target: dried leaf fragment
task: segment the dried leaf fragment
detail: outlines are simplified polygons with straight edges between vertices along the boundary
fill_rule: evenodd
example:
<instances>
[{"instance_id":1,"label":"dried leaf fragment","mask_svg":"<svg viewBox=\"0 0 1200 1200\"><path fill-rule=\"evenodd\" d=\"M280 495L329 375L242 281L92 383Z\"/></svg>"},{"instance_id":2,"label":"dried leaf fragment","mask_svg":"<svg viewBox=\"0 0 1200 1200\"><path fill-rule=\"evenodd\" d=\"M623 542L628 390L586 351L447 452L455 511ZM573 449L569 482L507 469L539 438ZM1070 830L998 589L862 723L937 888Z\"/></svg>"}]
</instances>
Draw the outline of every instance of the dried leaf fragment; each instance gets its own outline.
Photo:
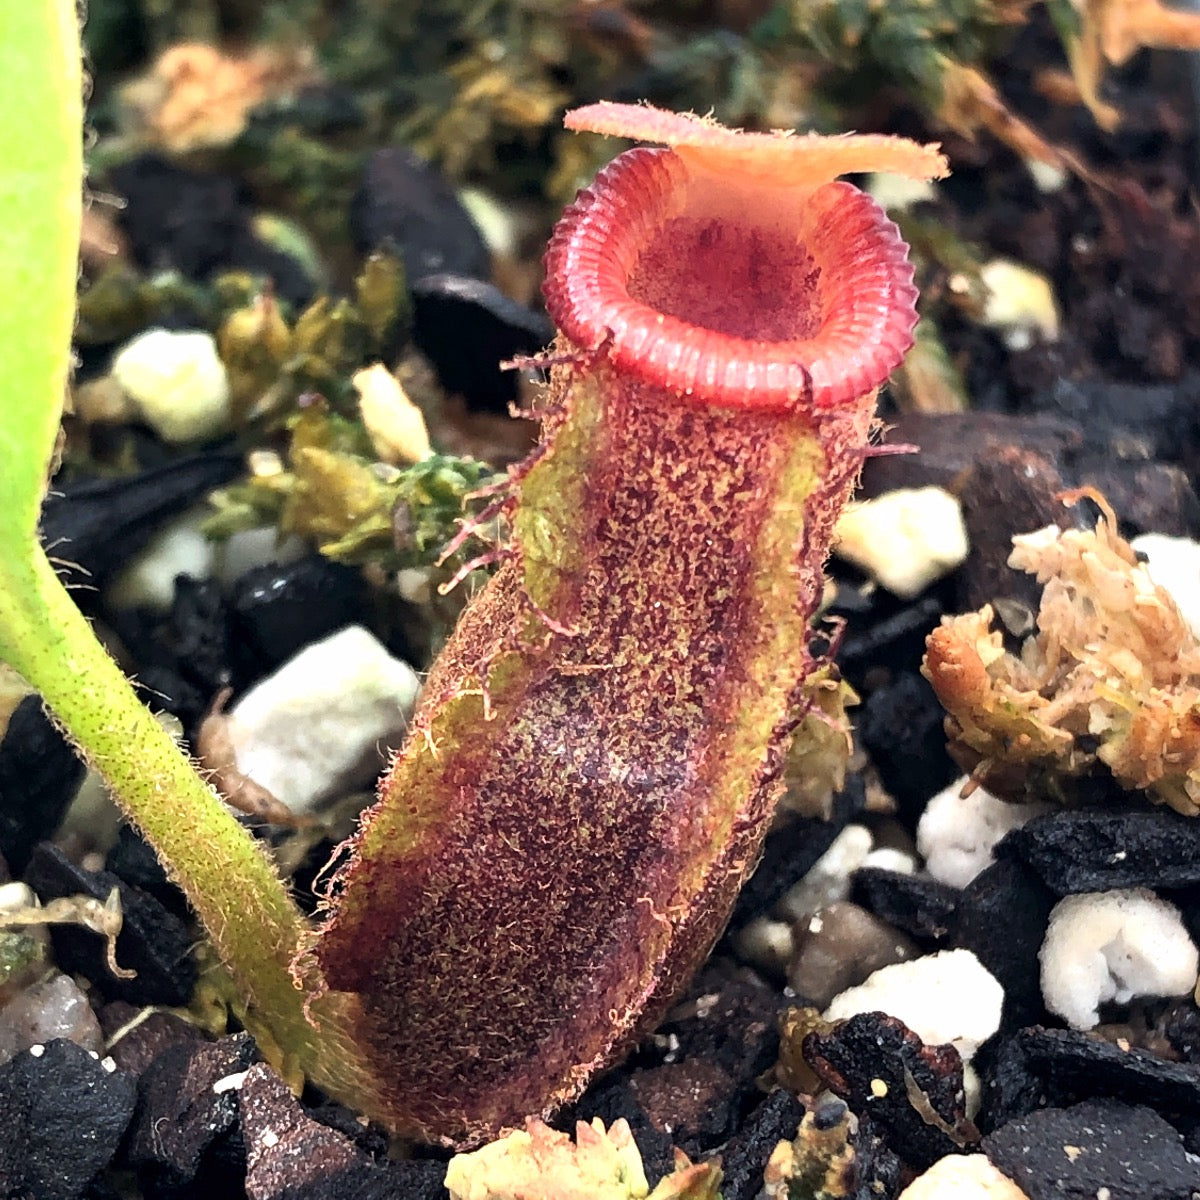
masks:
<instances>
[{"instance_id":1,"label":"dried leaf fragment","mask_svg":"<svg viewBox=\"0 0 1200 1200\"><path fill-rule=\"evenodd\" d=\"M991 629L992 609L946 619L930 636L923 670L946 708L951 752L976 781L1004 798L1019 800L1068 793L1070 780L1104 765L1124 788L1146 790L1151 798L1189 816L1200 815L1200 645L1170 595L1157 585L1116 530L1116 522L1102 498L1095 497L1106 512L1094 531L1060 530L1055 526L1015 538L1009 565L1035 575L1044 587L1035 635L1026 640L1018 657L1004 650L1001 634Z\"/></svg>"},{"instance_id":2,"label":"dried leaf fragment","mask_svg":"<svg viewBox=\"0 0 1200 1200\"><path fill-rule=\"evenodd\" d=\"M606 1131L602 1119L577 1123L574 1144L567 1134L555 1131L541 1121L530 1118L525 1127L470 1153L457 1155L449 1163L445 1183L452 1200L670 1200L717 1200L721 1171L713 1164L692 1164L677 1150L675 1171L650 1191L639 1154L627 1122L620 1118Z\"/></svg>"}]
</instances>

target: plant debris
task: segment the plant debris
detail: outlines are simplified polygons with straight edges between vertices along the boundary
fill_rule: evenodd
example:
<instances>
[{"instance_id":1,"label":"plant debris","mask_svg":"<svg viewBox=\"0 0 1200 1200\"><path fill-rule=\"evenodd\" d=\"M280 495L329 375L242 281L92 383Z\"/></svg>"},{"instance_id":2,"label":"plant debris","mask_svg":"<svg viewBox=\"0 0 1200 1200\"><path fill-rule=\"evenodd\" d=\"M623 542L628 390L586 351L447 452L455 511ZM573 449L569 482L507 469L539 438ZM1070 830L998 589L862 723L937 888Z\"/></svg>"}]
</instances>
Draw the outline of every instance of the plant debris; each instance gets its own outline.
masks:
<instances>
[{"instance_id":1,"label":"plant debris","mask_svg":"<svg viewBox=\"0 0 1200 1200\"><path fill-rule=\"evenodd\" d=\"M924 670L947 709L951 752L977 785L1013 800L1071 796L1073 781L1103 766L1123 788L1145 790L1150 798L1188 816L1200 815L1200 645L1169 593L1155 583L1128 543L1118 535L1115 515L1098 494L1088 492L1104 509L1094 531L1049 529L1015 538L1009 564L1037 577L1044 587L1036 634L1024 641L1019 656L1005 650L1002 633L992 629L992 609L949 618L931 635Z\"/></svg>"}]
</instances>

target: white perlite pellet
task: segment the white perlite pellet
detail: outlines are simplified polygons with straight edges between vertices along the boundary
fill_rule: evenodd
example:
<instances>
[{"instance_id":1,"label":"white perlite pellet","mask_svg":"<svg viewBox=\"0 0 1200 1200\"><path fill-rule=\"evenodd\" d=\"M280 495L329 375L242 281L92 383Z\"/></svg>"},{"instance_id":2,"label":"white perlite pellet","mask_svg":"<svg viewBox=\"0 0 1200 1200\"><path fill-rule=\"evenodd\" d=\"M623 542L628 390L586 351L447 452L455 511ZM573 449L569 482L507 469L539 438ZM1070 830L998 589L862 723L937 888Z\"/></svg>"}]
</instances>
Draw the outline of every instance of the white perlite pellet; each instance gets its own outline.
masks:
<instances>
[{"instance_id":1,"label":"white perlite pellet","mask_svg":"<svg viewBox=\"0 0 1200 1200\"><path fill-rule=\"evenodd\" d=\"M139 335L126 344L115 356L110 372L136 407L139 417L169 443L198 442L228 429L231 415L228 379L212 335L202 331L175 331L155 327Z\"/></svg>"},{"instance_id":2,"label":"white perlite pellet","mask_svg":"<svg viewBox=\"0 0 1200 1200\"><path fill-rule=\"evenodd\" d=\"M855 564L892 593L908 600L918 595L928 585L963 563L969 551L968 537L959 501L943 488L929 487L914 489L897 489L861 503L848 506L836 523L834 554Z\"/></svg>"},{"instance_id":3,"label":"white perlite pellet","mask_svg":"<svg viewBox=\"0 0 1200 1200\"><path fill-rule=\"evenodd\" d=\"M965 1062L971 1058L980 1045L999 1029L1004 993L1000 984L970 951L958 949L938 953L884 967L874 973L863 983L836 996L824 1014L826 1020L841 1020L860 1013L881 1011L900 1020L928 1045L954 1044Z\"/></svg>"},{"instance_id":4,"label":"white perlite pellet","mask_svg":"<svg viewBox=\"0 0 1200 1200\"><path fill-rule=\"evenodd\" d=\"M1040 804L1019 805L1007 803L978 787L965 798L960 794L966 781L964 776L928 801L917 827L917 848L926 861L926 869L936 880L957 887L964 887L994 861L993 848L1008 832L1047 810L1049 806Z\"/></svg>"},{"instance_id":5,"label":"white perlite pellet","mask_svg":"<svg viewBox=\"0 0 1200 1200\"><path fill-rule=\"evenodd\" d=\"M900 1195L899 1200L1027 1200L1026 1194L982 1154L961 1155L953 1154L938 1161L910 1183Z\"/></svg>"},{"instance_id":6,"label":"white perlite pellet","mask_svg":"<svg viewBox=\"0 0 1200 1200\"><path fill-rule=\"evenodd\" d=\"M197 580L206 579L212 574L216 548L200 529L210 512L191 513L163 529L119 572L107 591L106 600L119 610L145 606L157 612L167 612L175 600L175 576L184 575Z\"/></svg>"},{"instance_id":7,"label":"white perlite pellet","mask_svg":"<svg viewBox=\"0 0 1200 1200\"><path fill-rule=\"evenodd\" d=\"M793 922L807 919L826 905L849 897L853 872L863 865L873 846L873 835L864 825L848 824L837 836L826 851L800 880L787 891L774 907L774 915Z\"/></svg>"},{"instance_id":8,"label":"white perlite pellet","mask_svg":"<svg viewBox=\"0 0 1200 1200\"><path fill-rule=\"evenodd\" d=\"M1077 1030L1091 1029L1099 1022L1099 1005L1111 1001L1123 1004L1139 996L1180 996L1190 993L1196 984L1200 958L1175 906L1144 889L1126 889L1068 896L1055 905L1040 953L1042 994L1047 1008Z\"/></svg>"},{"instance_id":9,"label":"white perlite pellet","mask_svg":"<svg viewBox=\"0 0 1200 1200\"><path fill-rule=\"evenodd\" d=\"M372 783L381 771L387 749L398 746L419 688L418 676L408 664L393 657L366 629L352 625L304 649L240 699L230 714L229 732L238 768L298 814L308 812L322 800Z\"/></svg>"}]
</instances>

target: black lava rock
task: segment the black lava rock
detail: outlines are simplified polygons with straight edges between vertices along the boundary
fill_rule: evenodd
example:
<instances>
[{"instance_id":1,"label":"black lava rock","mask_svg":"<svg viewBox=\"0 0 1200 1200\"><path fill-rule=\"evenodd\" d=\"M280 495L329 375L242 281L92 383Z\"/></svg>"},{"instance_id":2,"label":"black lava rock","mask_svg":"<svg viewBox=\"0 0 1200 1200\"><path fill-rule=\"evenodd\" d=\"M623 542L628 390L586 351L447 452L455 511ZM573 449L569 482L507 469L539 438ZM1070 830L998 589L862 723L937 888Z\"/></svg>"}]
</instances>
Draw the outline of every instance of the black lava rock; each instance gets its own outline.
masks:
<instances>
[{"instance_id":1,"label":"black lava rock","mask_svg":"<svg viewBox=\"0 0 1200 1200\"><path fill-rule=\"evenodd\" d=\"M608 1129L619 1119L626 1119L639 1150L647 1180L651 1188L674 1169L674 1141L669 1134L655 1126L631 1087L627 1075L611 1072L589 1087L570 1110L571 1121L559 1125L569 1129L575 1121L590 1121L598 1116Z\"/></svg>"},{"instance_id":2,"label":"black lava rock","mask_svg":"<svg viewBox=\"0 0 1200 1200\"><path fill-rule=\"evenodd\" d=\"M921 661L928 634L938 623L945 609L944 601L939 595L926 593L913 602L890 611L868 612L866 620L856 614L847 614L839 604L834 606L834 614L849 617L845 635L837 655L838 664L845 677L857 688L862 688L867 672L882 666L890 670L910 670ZM875 592L880 606L890 603L892 599L880 591Z\"/></svg>"},{"instance_id":3,"label":"black lava rock","mask_svg":"<svg viewBox=\"0 0 1200 1200\"><path fill-rule=\"evenodd\" d=\"M899 1020L876 1011L852 1016L828 1033L810 1033L803 1039L803 1057L828 1087L847 1102L855 1114L865 1114L886 1133L889 1144L914 1168L924 1169L946 1154L959 1152L967 1138L978 1135L966 1116L961 1057L952 1045L929 1047ZM953 1139L945 1129L957 1131Z\"/></svg>"},{"instance_id":4,"label":"black lava rock","mask_svg":"<svg viewBox=\"0 0 1200 1200\"><path fill-rule=\"evenodd\" d=\"M85 768L65 739L47 715L39 695L31 695L22 699L11 715L0 745L0 853L14 877L23 873L35 844L54 833L80 784Z\"/></svg>"},{"instance_id":5,"label":"black lava rock","mask_svg":"<svg viewBox=\"0 0 1200 1200\"><path fill-rule=\"evenodd\" d=\"M157 639L172 653L180 672L202 692L211 696L231 682L231 655L227 607L215 579L198 580L179 575L175 581L175 595L166 623L157 633Z\"/></svg>"},{"instance_id":6,"label":"black lava rock","mask_svg":"<svg viewBox=\"0 0 1200 1200\"><path fill-rule=\"evenodd\" d=\"M1065 485L1056 465L1047 455L1026 447L1006 446L978 461L965 476L958 490L971 551L960 573L957 611L969 611L986 604L1015 605L1032 615L1038 611L1042 588L1035 577L1008 566L1013 536L1056 524L1066 528L1075 522L1074 514L1057 498Z\"/></svg>"},{"instance_id":7,"label":"black lava rock","mask_svg":"<svg viewBox=\"0 0 1200 1200\"><path fill-rule=\"evenodd\" d=\"M517 397L517 372L501 369L500 364L515 357L534 354L549 345L555 334L549 318L513 301L493 285L471 277L444 273L422 277L412 287L414 310L413 339L420 350L430 359L444 388L463 397L470 410L506 414Z\"/></svg>"},{"instance_id":8,"label":"black lava rock","mask_svg":"<svg viewBox=\"0 0 1200 1200\"><path fill-rule=\"evenodd\" d=\"M1012 859L1003 859L990 865L966 886L956 910L951 939L952 948L971 950L986 969L994 975L1004 989L1001 1030L1008 1031L1044 1018L1045 1012L1041 991L1038 955L1056 898L1029 867Z\"/></svg>"},{"instance_id":9,"label":"black lava rock","mask_svg":"<svg viewBox=\"0 0 1200 1200\"><path fill-rule=\"evenodd\" d=\"M730 969L730 963L713 959L700 973L688 993L690 1000L699 1002L682 1004L661 1027L662 1032L674 1034L678 1040L678 1058L696 1057L721 1068L732 1080L732 1092L748 1103L756 1103L760 1094L756 1080L777 1062L779 1046L778 1018L784 1002L783 997L748 971Z\"/></svg>"},{"instance_id":10,"label":"black lava rock","mask_svg":"<svg viewBox=\"0 0 1200 1200\"><path fill-rule=\"evenodd\" d=\"M1190 1200L1200 1188L1200 1162L1187 1154L1178 1132L1149 1108L1105 1100L1083 1102L1067 1109L1047 1108L1009 1123L985 1138L983 1145L988 1158L1032 1200L1093 1200L1100 1195L1109 1200Z\"/></svg>"},{"instance_id":11,"label":"black lava rock","mask_svg":"<svg viewBox=\"0 0 1200 1200\"><path fill-rule=\"evenodd\" d=\"M1031 866L1051 889L1061 895L1143 886L1153 889L1200 885L1200 828L1195 821L1163 807L1114 812L1107 809L1062 810L1037 817L1007 835L996 848L997 856L1014 856Z\"/></svg>"},{"instance_id":12,"label":"black lava rock","mask_svg":"<svg viewBox=\"0 0 1200 1200\"><path fill-rule=\"evenodd\" d=\"M182 891L170 880L152 847L137 831L126 823L122 823L116 841L106 856L104 869L128 884L152 896L168 910L183 919L190 919L190 908Z\"/></svg>"},{"instance_id":13,"label":"black lava rock","mask_svg":"<svg viewBox=\"0 0 1200 1200\"><path fill-rule=\"evenodd\" d=\"M905 1173L902 1159L890 1146L883 1130L868 1116L859 1116L858 1130L852 1139L855 1156L854 1166L855 1184L853 1200L893 1200L898 1196Z\"/></svg>"},{"instance_id":14,"label":"black lava rock","mask_svg":"<svg viewBox=\"0 0 1200 1200\"><path fill-rule=\"evenodd\" d=\"M1175 536L1195 537L1200 531L1200 501L1188 473L1181 467L1169 463L1120 460L1109 454L1097 452L1094 456L1079 456L1074 470L1080 484L1093 486L1104 494L1119 516L1123 533L1130 537L1151 532Z\"/></svg>"},{"instance_id":15,"label":"black lava rock","mask_svg":"<svg viewBox=\"0 0 1200 1200\"><path fill-rule=\"evenodd\" d=\"M221 1083L246 1071L260 1058L252 1037L243 1033L208 1042L181 1043L168 1047L146 1068L138 1082L138 1101L126 1148L127 1164L135 1169L144 1192L162 1199L240 1194L246 1164L236 1086Z\"/></svg>"},{"instance_id":16,"label":"black lava rock","mask_svg":"<svg viewBox=\"0 0 1200 1200\"><path fill-rule=\"evenodd\" d=\"M736 1135L728 1141L721 1154L723 1174L721 1193L723 1200L754 1200L763 1187L763 1171L772 1152L779 1141L790 1141L795 1138L798 1126L804 1115L804 1107L792 1093L784 1089L775 1089L752 1112Z\"/></svg>"},{"instance_id":17,"label":"black lava rock","mask_svg":"<svg viewBox=\"0 0 1200 1200\"><path fill-rule=\"evenodd\" d=\"M65 582L89 585L73 593L85 608L93 607L98 589L139 550L168 519L181 513L211 491L235 478L242 469L242 456L221 452L186 458L173 463L117 479L56 483L43 504L40 532L42 542Z\"/></svg>"},{"instance_id":18,"label":"black lava rock","mask_svg":"<svg viewBox=\"0 0 1200 1200\"><path fill-rule=\"evenodd\" d=\"M490 255L482 237L448 182L437 170L403 148L387 148L374 151L367 161L360 186L351 202L349 216L352 239L358 252L363 256L389 242L399 249L409 281L433 274L447 272L483 279L491 274Z\"/></svg>"},{"instance_id":19,"label":"black lava rock","mask_svg":"<svg viewBox=\"0 0 1200 1200\"><path fill-rule=\"evenodd\" d=\"M250 1200L398 1200L444 1200L444 1164L434 1161L377 1162L357 1148L351 1140L307 1115L282 1081L265 1063L251 1067L237 1093L247 1164L245 1191Z\"/></svg>"},{"instance_id":20,"label":"black lava rock","mask_svg":"<svg viewBox=\"0 0 1200 1200\"><path fill-rule=\"evenodd\" d=\"M897 488L935 486L954 491L964 472L992 459L1005 448L1016 447L1047 455L1056 463L1067 452L1083 444L1084 430L1075 421L1054 415L1011 415L974 409L968 412L939 414L908 412L889 417L888 443L917 445L917 454L875 456L866 460L863 473L863 496L872 497Z\"/></svg>"},{"instance_id":21,"label":"black lava rock","mask_svg":"<svg viewBox=\"0 0 1200 1200\"><path fill-rule=\"evenodd\" d=\"M953 916L962 894L961 890L928 877L874 868L863 868L856 872L853 879L851 899L893 927L911 936L926 946L940 946L945 942L952 924Z\"/></svg>"},{"instance_id":22,"label":"black lava rock","mask_svg":"<svg viewBox=\"0 0 1200 1200\"><path fill-rule=\"evenodd\" d=\"M865 808L866 796L861 778L854 776L848 779L846 789L834 798L830 819L802 818L790 821L768 835L758 866L739 894L729 925L729 931L736 931L758 916L766 913L795 883L799 882L826 851L852 818Z\"/></svg>"},{"instance_id":23,"label":"black lava rock","mask_svg":"<svg viewBox=\"0 0 1200 1200\"><path fill-rule=\"evenodd\" d=\"M107 185L127 201L116 217L138 265L149 272L176 270L188 279L205 282L218 272L237 268L271 278L277 295L295 305L304 305L313 297L313 283L294 259L256 239L252 229L254 210L246 187L233 177L188 170L153 154L144 154L111 168Z\"/></svg>"},{"instance_id":24,"label":"black lava rock","mask_svg":"<svg viewBox=\"0 0 1200 1200\"><path fill-rule=\"evenodd\" d=\"M1200 1066L1190 1063L1170 1062L1139 1048L1126 1049L1079 1031L1037 1028L1022 1029L1002 1043L982 1072L983 1100L979 1118L980 1127L991 1131L1046 1104L1062 1107L1088 1098L1109 1097L1131 1104L1147 1104L1182 1128L1190 1128L1200 1117Z\"/></svg>"},{"instance_id":25,"label":"black lava rock","mask_svg":"<svg viewBox=\"0 0 1200 1200\"><path fill-rule=\"evenodd\" d=\"M176 577L171 609L162 615L141 610L121 610L106 614L109 623L139 664L139 679L150 692L153 705L177 715L189 734L207 712L214 695L227 685L240 689L260 675L252 654L240 654L241 647L231 635L229 609L215 580L195 580L182 574Z\"/></svg>"},{"instance_id":26,"label":"black lava rock","mask_svg":"<svg viewBox=\"0 0 1200 1200\"><path fill-rule=\"evenodd\" d=\"M22 1053L0 1067L0 1195L41 1200L76 1200L96 1175L111 1160L134 1111L137 1090L133 1078L121 1072L109 1072L86 1050L65 1039L58 1039Z\"/></svg>"},{"instance_id":27,"label":"black lava rock","mask_svg":"<svg viewBox=\"0 0 1200 1200\"><path fill-rule=\"evenodd\" d=\"M170 1012L156 1011L147 1014L145 1010L123 1001L114 1001L104 1006L97 1014L109 1053L119 1069L134 1077L140 1077L149 1065L170 1047L182 1044L204 1043L207 1039L198 1027Z\"/></svg>"},{"instance_id":28,"label":"black lava rock","mask_svg":"<svg viewBox=\"0 0 1200 1200\"><path fill-rule=\"evenodd\" d=\"M930 684L915 671L898 674L893 682L872 692L866 699L857 723L858 734L888 791L896 800L902 814L915 820L929 799L959 777L960 771L948 755L943 725L945 714Z\"/></svg>"},{"instance_id":29,"label":"black lava rock","mask_svg":"<svg viewBox=\"0 0 1200 1200\"><path fill-rule=\"evenodd\" d=\"M316 554L292 563L266 565L248 570L235 584L230 600L235 635L255 657L261 673L266 675L308 645L348 625L362 620L366 589L360 572Z\"/></svg>"},{"instance_id":30,"label":"black lava rock","mask_svg":"<svg viewBox=\"0 0 1200 1200\"><path fill-rule=\"evenodd\" d=\"M101 936L72 925L50 926L56 959L61 970L83 974L107 1000L122 999L134 1004L187 1005L199 974L191 950L194 938L188 926L152 896L107 871L91 872L70 861L57 847L45 842L34 849L24 881L45 901L62 897L83 894L104 902L114 887L119 887L123 918L122 930L116 942L117 965L138 972L133 980L112 977L105 964L105 945Z\"/></svg>"},{"instance_id":31,"label":"black lava rock","mask_svg":"<svg viewBox=\"0 0 1200 1200\"><path fill-rule=\"evenodd\" d=\"M1048 391L1033 398L1031 408L1076 422L1085 437L1084 453L1090 449L1111 457L1171 462L1196 444L1200 406L1200 373L1192 369L1180 382L1159 384L1130 383L1107 380L1074 380L1059 376Z\"/></svg>"},{"instance_id":32,"label":"black lava rock","mask_svg":"<svg viewBox=\"0 0 1200 1200\"><path fill-rule=\"evenodd\" d=\"M1174 1051L1182 1061L1191 1064L1200 1064L1200 1011L1191 1000L1179 1002L1165 1014L1162 1026L1163 1033Z\"/></svg>"}]
</instances>

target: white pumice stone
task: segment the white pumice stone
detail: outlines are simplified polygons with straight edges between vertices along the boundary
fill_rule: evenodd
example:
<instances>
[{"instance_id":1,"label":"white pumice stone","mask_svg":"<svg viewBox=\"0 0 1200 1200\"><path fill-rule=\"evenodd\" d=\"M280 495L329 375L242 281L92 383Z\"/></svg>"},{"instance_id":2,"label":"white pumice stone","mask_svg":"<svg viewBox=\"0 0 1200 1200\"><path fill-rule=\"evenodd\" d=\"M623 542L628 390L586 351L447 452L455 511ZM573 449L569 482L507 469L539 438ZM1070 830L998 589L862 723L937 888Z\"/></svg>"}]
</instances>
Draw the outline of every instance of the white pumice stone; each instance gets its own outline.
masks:
<instances>
[{"instance_id":1,"label":"white pumice stone","mask_svg":"<svg viewBox=\"0 0 1200 1200\"><path fill-rule=\"evenodd\" d=\"M1028 349L1036 339L1046 342L1057 341L1060 330L1060 317L1052 284L1048 277L1020 263L1004 258L995 258L982 265L980 277L987 291L983 320L986 326L999 330L1010 350Z\"/></svg>"},{"instance_id":2,"label":"white pumice stone","mask_svg":"<svg viewBox=\"0 0 1200 1200\"><path fill-rule=\"evenodd\" d=\"M1120 889L1069 896L1055 904L1039 955L1042 993L1047 1008L1077 1030L1091 1030L1099 1021L1099 1006L1111 1000L1123 1005L1136 997L1174 997L1192 993L1200 967L1200 956L1183 923L1178 908L1146 889Z\"/></svg>"},{"instance_id":3,"label":"white pumice stone","mask_svg":"<svg viewBox=\"0 0 1200 1200\"><path fill-rule=\"evenodd\" d=\"M214 572L215 546L201 531L200 526L208 514L204 512L189 514L161 531L121 570L108 589L106 599L117 609L141 607L165 613L174 601L176 575L186 575L198 580L206 579Z\"/></svg>"},{"instance_id":4,"label":"white pumice stone","mask_svg":"<svg viewBox=\"0 0 1200 1200\"><path fill-rule=\"evenodd\" d=\"M137 408L138 415L168 442L183 443L202 440L227 430L231 416L228 378L212 335L201 331L177 331L155 328L136 336L116 354L111 373Z\"/></svg>"},{"instance_id":5,"label":"white pumice stone","mask_svg":"<svg viewBox=\"0 0 1200 1200\"><path fill-rule=\"evenodd\" d=\"M850 892L852 875L864 862L872 847L873 841L872 834L864 825L850 824L841 831L827 850L810 869L803 878L790 888L776 904L773 911L776 916L790 922L805 920L830 903L848 898Z\"/></svg>"},{"instance_id":6,"label":"white pumice stone","mask_svg":"<svg viewBox=\"0 0 1200 1200\"><path fill-rule=\"evenodd\" d=\"M1195 636L1200 637L1200 544L1192 539L1149 533L1133 539L1130 544L1135 551L1146 556L1146 568L1153 582L1168 591Z\"/></svg>"},{"instance_id":7,"label":"white pumice stone","mask_svg":"<svg viewBox=\"0 0 1200 1200\"><path fill-rule=\"evenodd\" d=\"M229 732L239 770L264 787L296 813L309 813L321 800L371 784L381 771L387 750L399 744L419 688L418 676L408 664L393 657L366 629L352 625L303 650L243 696L230 714Z\"/></svg>"},{"instance_id":8,"label":"white pumice stone","mask_svg":"<svg viewBox=\"0 0 1200 1200\"><path fill-rule=\"evenodd\" d=\"M865 868L874 868L907 875L914 874L917 869L917 863L912 855L902 850L885 846L870 851L863 860L861 866Z\"/></svg>"},{"instance_id":9,"label":"white pumice stone","mask_svg":"<svg viewBox=\"0 0 1200 1200\"><path fill-rule=\"evenodd\" d=\"M1048 810L1049 805L1033 804L1018 805L1006 803L979 786L965 798L960 794L966 781L964 776L930 799L918 823L916 847L925 860L927 872L939 881L955 887L964 887L994 861L993 852L995 846L1007 833Z\"/></svg>"},{"instance_id":10,"label":"white pumice stone","mask_svg":"<svg viewBox=\"0 0 1200 1200\"><path fill-rule=\"evenodd\" d=\"M0 913L7 912L13 912L33 906L36 900L34 892L25 884L21 882L9 882L0 884Z\"/></svg>"},{"instance_id":11,"label":"white pumice stone","mask_svg":"<svg viewBox=\"0 0 1200 1200\"><path fill-rule=\"evenodd\" d=\"M880 1011L899 1019L928 1045L954 1044L965 1063L999 1027L1004 994L1000 984L969 950L956 949L886 966L871 974L864 983L836 995L824 1014L826 1020L841 1020L862 1013Z\"/></svg>"},{"instance_id":12,"label":"white pumice stone","mask_svg":"<svg viewBox=\"0 0 1200 1200\"><path fill-rule=\"evenodd\" d=\"M967 1155L951 1154L936 1162L908 1185L900 1195L899 1200L1028 1200L1026 1193L1014 1182L996 1168L984 1154Z\"/></svg>"},{"instance_id":13,"label":"white pumice stone","mask_svg":"<svg viewBox=\"0 0 1200 1200\"><path fill-rule=\"evenodd\" d=\"M274 564L279 565L297 561L310 552L304 540L294 535L280 539L278 531L274 526L264 526L236 532L216 545L213 575L223 587L229 588L251 569Z\"/></svg>"},{"instance_id":14,"label":"white pumice stone","mask_svg":"<svg viewBox=\"0 0 1200 1200\"><path fill-rule=\"evenodd\" d=\"M848 506L836 524L834 553L861 568L882 586L901 598L913 599L931 583L952 571L965 560L969 551L968 537L959 501L943 488L926 487L911 489L897 489L861 503Z\"/></svg>"}]
</instances>

